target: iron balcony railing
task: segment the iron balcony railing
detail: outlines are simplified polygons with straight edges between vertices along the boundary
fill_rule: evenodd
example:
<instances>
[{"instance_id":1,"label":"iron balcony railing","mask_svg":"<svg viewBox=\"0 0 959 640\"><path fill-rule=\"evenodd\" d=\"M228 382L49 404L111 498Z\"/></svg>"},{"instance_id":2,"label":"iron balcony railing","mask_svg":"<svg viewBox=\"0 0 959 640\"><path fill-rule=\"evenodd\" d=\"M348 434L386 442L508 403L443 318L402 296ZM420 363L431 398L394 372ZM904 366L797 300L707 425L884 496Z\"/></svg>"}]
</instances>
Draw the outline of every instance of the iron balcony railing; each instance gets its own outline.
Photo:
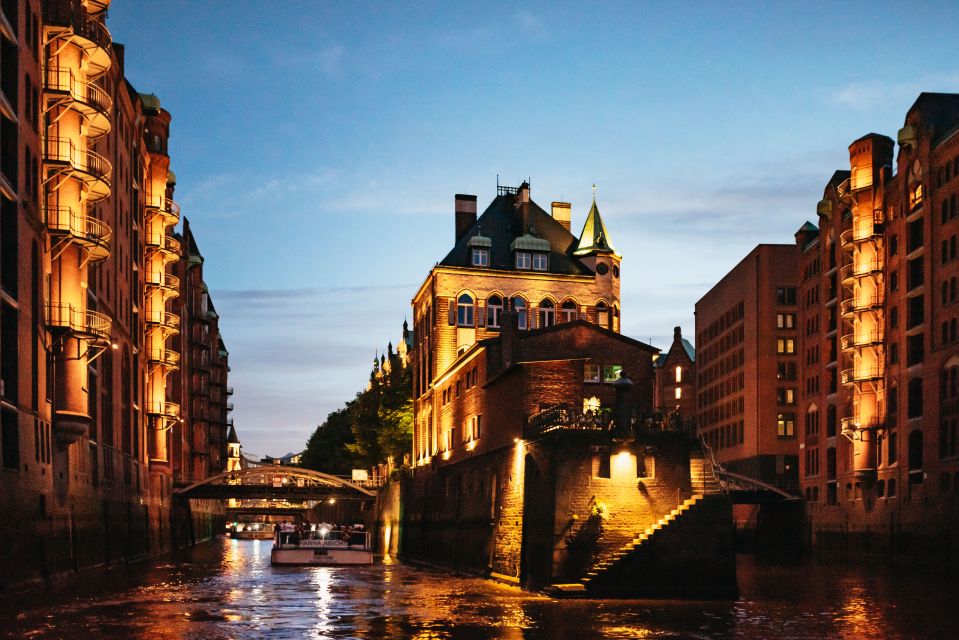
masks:
<instances>
[{"instance_id":1,"label":"iron balcony railing","mask_svg":"<svg viewBox=\"0 0 959 640\"><path fill-rule=\"evenodd\" d=\"M881 344L884 338L884 332L880 330L870 332L857 334L853 333L847 334L841 337L842 350L849 350L861 347L871 346Z\"/></svg>"},{"instance_id":2,"label":"iron balcony railing","mask_svg":"<svg viewBox=\"0 0 959 640\"><path fill-rule=\"evenodd\" d=\"M234 404L231 402L227 402L225 405L226 411L230 412L234 410Z\"/></svg>"},{"instance_id":3,"label":"iron balcony railing","mask_svg":"<svg viewBox=\"0 0 959 640\"><path fill-rule=\"evenodd\" d=\"M47 137L44 141L44 160L51 163L68 164L72 169L109 185L109 178L112 168L110 162L102 156L91 150L77 145L70 138L54 137Z\"/></svg>"},{"instance_id":4,"label":"iron balcony railing","mask_svg":"<svg viewBox=\"0 0 959 640\"><path fill-rule=\"evenodd\" d=\"M234 393L234 389L232 386L228 386L227 388L226 386L226 394L229 395L233 395Z\"/></svg>"},{"instance_id":5,"label":"iron balcony railing","mask_svg":"<svg viewBox=\"0 0 959 640\"><path fill-rule=\"evenodd\" d=\"M853 416L850 416L841 418L841 431L848 432L859 430L875 430L887 428L887 421L878 416L875 416L865 421L860 420Z\"/></svg>"},{"instance_id":6,"label":"iron balcony railing","mask_svg":"<svg viewBox=\"0 0 959 640\"><path fill-rule=\"evenodd\" d=\"M585 411L577 410L570 405L561 405L550 407L529 417L527 421L527 433L531 435L541 434L560 429L567 430L608 431L613 417L610 408L601 408L596 411Z\"/></svg>"},{"instance_id":7,"label":"iron balcony railing","mask_svg":"<svg viewBox=\"0 0 959 640\"><path fill-rule=\"evenodd\" d=\"M180 316L174 313L163 311L158 312L152 312L147 315L146 322L149 324L173 330L178 330L181 322Z\"/></svg>"},{"instance_id":8,"label":"iron balcony railing","mask_svg":"<svg viewBox=\"0 0 959 640\"><path fill-rule=\"evenodd\" d=\"M46 306L47 320L48 326L68 330L83 337L109 342L111 337L112 322L110 318L104 314L94 311L77 308L70 304L59 304L51 303Z\"/></svg>"},{"instance_id":9,"label":"iron balcony railing","mask_svg":"<svg viewBox=\"0 0 959 640\"><path fill-rule=\"evenodd\" d=\"M877 240L882 238L882 234L876 224L868 224L865 228L865 230L855 234L855 229L848 229L840 234L840 244L845 250L850 251L858 244L864 242Z\"/></svg>"},{"instance_id":10,"label":"iron balcony railing","mask_svg":"<svg viewBox=\"0 0 959 640\"><path fill-rule=\"evenodd\" d=\"M93 259L104 259L109 256L112 236L112 230L107 224L91 216L79 214L71 207L63 206L48 206L45 208L47 229L56 234L66 234L77 240L93 253Z\"/></svg>"},{"instance_id":11,"label":"iron balcony railing","mask_svg":"<svg viewBox=\"0 0 959 640\"><path fill-rule=\"evenodd\" d=\"M48 91L67 94L76 102L89 108L106 117L108 126L113 103L110 95L95 82L79 78L72 69L66 68L49 67L46 71L44 88Z\"/></svg>"},{"instance_id":12,"label":"iron balcony railing","mask_svg":"<svg viewBox=\"0 0 959 640\"><path fill-rule=\"evenodd\" d=\"M151 271L146 274L146 281L147 285L158 287L169 291L178 292L180 285L179 278L165 271Z\"/></svg>"},{"instance_id":13,"label":"iron balcony railing","mask_svg":"<svg viewBox=\"0 0 959 640\"><path fill-rule=\"evenodd\" d=\"M147 209L155 211L172 219L178 220L180 216L180 206L173 200L164 196L158 195L149 195L146 199L145 205Z\"/></svg>"},{"instance_id":14,"label":"iron balcony railing","mask_svg":"<svg viewBox=\"0 0 959 640\"><path fill-rule=\"evenodd\" d=\"M845 317L860 312L876 309L882 306L884 299L881 293L876 292L871 295L863 295L851 297L844 300L840 303L840 315Z\"/></svg>"},{"instance_id":15,"label":"iron balcony railing","mask_svg":"<svg viewBox=\"0 0 959 640\"><path fill-rule=\"evenodd\" d=\"M152 249L164 253L168 258L175 259L179 257L181 248L180 242L174 237L164 234L155 233L153 234L148 234L145 240L146 246Z\"/></svg>"},{"instance_id":16,"label":"iron balcony railing","mask_svg":"<svg viewBox=\"0 0 959 640\"><path fill-rule=\"evenodd\" d=\"M162 365L171 368L178 368L181 358L179 353L170 349L162 348L160 349L152 349L148 351L148 360L152 363Z\"/></svg>"},{"instance_id":17,"label":"iron balcony railing","mask_svg":"<svg viewBox=\"0 0 959 640\"><path fill-rule=\"evenodd\" d=\"M161 401L151 401L146 404L146 411L148 414L166 417L175 419L180 417L181 413L180 405L176 403L163 400Z\"/></svg>"},{"instance_id":18,"label":"iron balcony railing","mask_svg":"<svg viewBox=\"0 0 959 640\"><path fill-rule=\"evenodd\" d=\"M848 368L841 371L841 379L843 384L847 384L871 381L881 379L883 375L882 367L876 366L871 367L858 367Z\"/></svg>"},{"instance_id":19,"label":"iron balcony railing","mask_svg":"<svg viewBox=\"0 0 959 640\"><path fill-rule=\"evenodd\" d=\"M43 18L45 26L52 26L68 28L72 30L73 34L93 44L107 52L111 49L112 38L110 33L103 23L95 18L101 14L107 3L102 0L93 0L90 4L93 11L89 12L83 0L45 0L42 4L43 10Z\"/></svg>"},{"instance_id":20,"label":"iron balcony railing","mask_svg":"<svg viewBox=\"0 0 959 640\"><path fill-rule=\"evenodd\" d=\"M840 278L844 285L848 285L852 280L876 275L882 273L882 266L878 260L875 261L871 260L858 263L860 264L850 263L845 265L840 268Z\"/></svg>"}]
</instances>

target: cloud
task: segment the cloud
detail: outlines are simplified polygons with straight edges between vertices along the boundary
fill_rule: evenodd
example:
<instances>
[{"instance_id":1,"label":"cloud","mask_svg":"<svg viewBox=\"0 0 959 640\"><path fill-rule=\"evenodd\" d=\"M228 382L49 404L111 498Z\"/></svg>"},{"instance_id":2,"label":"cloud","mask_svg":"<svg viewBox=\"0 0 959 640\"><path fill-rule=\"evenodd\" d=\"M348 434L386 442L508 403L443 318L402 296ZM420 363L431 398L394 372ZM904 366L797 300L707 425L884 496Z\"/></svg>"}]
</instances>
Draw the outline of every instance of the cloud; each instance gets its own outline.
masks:
<instances>
[{"instance_id":1,"label":"cloud","mask_svg":"<svg viewBox=\"0 0 959 640\"><path fill-rule=\"evenodd\" d=\"M934 91L949 92L959 90L959 72L943 74L928 74L913 81L896 83L879 81L855 82L830 90L827 94L829 101L835 105L860 110L872 109L881 104L892 102L908 102L924 91Z\"/></svg>"}]
</instances>

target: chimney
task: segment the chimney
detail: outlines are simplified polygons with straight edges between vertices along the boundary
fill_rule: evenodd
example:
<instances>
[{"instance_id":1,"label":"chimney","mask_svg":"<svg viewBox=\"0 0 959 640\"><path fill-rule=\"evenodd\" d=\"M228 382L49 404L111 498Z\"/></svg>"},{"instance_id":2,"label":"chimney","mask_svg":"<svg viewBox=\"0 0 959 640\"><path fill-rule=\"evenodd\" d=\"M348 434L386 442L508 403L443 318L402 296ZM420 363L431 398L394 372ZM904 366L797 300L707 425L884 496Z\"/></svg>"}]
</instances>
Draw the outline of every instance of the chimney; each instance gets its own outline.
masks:
<instances>
[{"instance_id":1,"label":"chimney","mask_svg":"<svg viewBox=\"0 0 959 640\"><path fill-rule=\"evenodd\" d=\"M521 227L520 232L516 235L519 236L529 233L532 226L532 216L530 204L530 188L529 183L524 181L518 189L516 199L516 205L519 210L520 215Z\"/></svg>"},{"instance_id":2,"label":"chimney","mask_svg":"<svg viewBox=\"0 0 959 640\"><path fill-rule=\"evenodd\" d=\"M552 217L564 227L568 231L570 231L571 225L571 204L566 202L552 202Z\"/></svg>"},{"instance_id":3,"label":"chimney","mask_svg":"<svg viewBox=\"0 0 959 640\"><path fill-rule=\"evenodd\" d=\"M676 326L675 328L674 326L674 341L679 341L682 337L681 328L680 326Z\"/></svg>"},{"instance_id":4,"label":"chimney","mask_svg":"<svg viewBox=\"0 0 959 640\"><path fill-rule=\"evenodd\" d=\"M458 242L468 231L475 223L477 218L476 195L455 194L455 241Z\"/></svg>"}]
</instances>

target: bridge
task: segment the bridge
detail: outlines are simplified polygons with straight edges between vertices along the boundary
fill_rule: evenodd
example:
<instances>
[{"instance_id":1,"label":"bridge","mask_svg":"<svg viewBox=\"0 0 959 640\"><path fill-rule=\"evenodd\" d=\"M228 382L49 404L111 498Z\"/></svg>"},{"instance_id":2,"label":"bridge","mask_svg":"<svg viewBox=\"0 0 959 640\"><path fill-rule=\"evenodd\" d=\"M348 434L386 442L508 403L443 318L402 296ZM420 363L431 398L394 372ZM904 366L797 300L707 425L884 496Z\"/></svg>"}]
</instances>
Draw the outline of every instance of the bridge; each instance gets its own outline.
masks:
<instances>
[{"instance_id":1,"label":"bridge","mask_svg":"<svg viewBox=\"0 0 959 640\"><path fill-rule=\"evenodd\" d=\"M221 473L191 485L174 490L174 495L186 499L212 499L245 501L256 500L267 500L291 503L315 502L336 500L371 501L377 495L371 489L333 475L301 468L275 465L265 465L256 467Z\"/></svg>"},{"instance_id":2,"label":"bridge","mask_svg":"<svg viewBox=\"0 0 959 640\"><path fill-rule=\"evenodd\" d=\"M762 504L778 502L802 501L801 497L774 486L744 475L738 474L720 467L712 469L714 474L724 492L729 494L735 504Z\"/></svg>"}]
</instances>

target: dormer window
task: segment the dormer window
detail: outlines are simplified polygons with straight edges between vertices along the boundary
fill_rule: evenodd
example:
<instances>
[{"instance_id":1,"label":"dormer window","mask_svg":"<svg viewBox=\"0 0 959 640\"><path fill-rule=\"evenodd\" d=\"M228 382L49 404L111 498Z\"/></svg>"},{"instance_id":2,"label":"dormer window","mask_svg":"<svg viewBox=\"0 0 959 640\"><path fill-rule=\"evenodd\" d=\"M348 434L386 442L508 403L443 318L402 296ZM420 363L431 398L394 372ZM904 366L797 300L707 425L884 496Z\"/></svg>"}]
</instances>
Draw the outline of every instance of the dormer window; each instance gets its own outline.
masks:
<instances>
[{"instance_id":1,"label":"dormer window","mask_svg":"<svg viewBox=\"0 0 959 640\"><path fill-rule=\"evenodd\" d=\"M544 271L548 270L548 256L551 248L548 240L534 236L531 232L517 238L511 245L511 249L514 253L516 269Z\"/></svg>"},{"instance_id":2,"label":"dormer window","mask_svg":"<svg viewBox=\"0 0 959 640\"><path fill-rule=\"evenodd\" d=\"M472 266L481 267L489 267L489 250L486 248L474 248L472 250L471 262Z\"/></svg>"},{"instance_id":3,"label":"dormer window","mask_svg":"<svg viewBox=\"0 0 959 640\"><path fill-rule=\"evenodd\" d=\"M538 271L546 271L548 268L548 254L542 253L532 253L532 269Z\"/></svg>"},{"instance_id":4,"label":"dormer window","mask_svg":"<svg viewBox=\"0 0 959 640\"><path fill-rule=\"evenodd\" d=\"M531 253L522 251L517 251L515 255L515 265L517 269L523 269L527 270L531 268Z\"/></svg>"}]
</instances>

